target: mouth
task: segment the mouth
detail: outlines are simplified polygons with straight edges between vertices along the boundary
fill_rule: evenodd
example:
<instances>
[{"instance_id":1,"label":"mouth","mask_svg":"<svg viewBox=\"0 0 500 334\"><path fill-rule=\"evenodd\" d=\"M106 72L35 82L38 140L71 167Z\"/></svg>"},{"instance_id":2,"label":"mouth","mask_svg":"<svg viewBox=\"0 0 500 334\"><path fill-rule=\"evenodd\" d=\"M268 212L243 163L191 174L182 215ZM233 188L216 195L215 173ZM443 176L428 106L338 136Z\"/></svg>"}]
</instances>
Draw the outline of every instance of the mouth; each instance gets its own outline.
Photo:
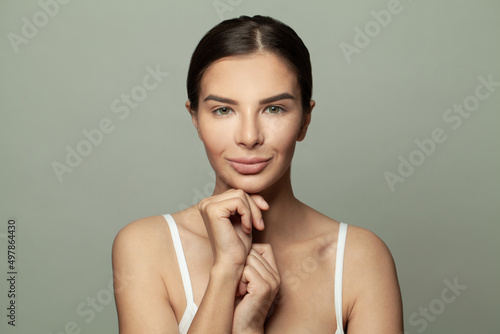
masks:
<instances>
[{"instance_id":1,"label":"mouth","mask_svg":"<svg viewBox=\"0 0 500 334\"><path fill-rule=\"evenodd\" d=\"M257 174L261 172L269 163L271 159L257 158L242 158L228 159L230 164L238 173L246 175Z\"/></svg>"}]
</instances>

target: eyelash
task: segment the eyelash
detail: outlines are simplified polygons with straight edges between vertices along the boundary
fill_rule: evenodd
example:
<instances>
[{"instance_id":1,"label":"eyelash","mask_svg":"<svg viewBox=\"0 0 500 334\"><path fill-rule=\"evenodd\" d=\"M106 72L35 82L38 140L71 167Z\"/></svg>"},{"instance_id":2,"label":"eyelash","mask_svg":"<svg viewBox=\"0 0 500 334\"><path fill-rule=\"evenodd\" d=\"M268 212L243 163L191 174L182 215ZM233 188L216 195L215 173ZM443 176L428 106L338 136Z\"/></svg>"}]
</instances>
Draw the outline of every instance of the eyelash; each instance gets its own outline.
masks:
<instances>
[{"instance_id":1,"label":"eyelash","mask_svg":"<svg viewBox=\"0 0 500 334\"><path fill-rule=\"evenodd\" d=\"M280 110L280 111L276 113L268 112L265 113L277 115L282 114L287 110L283 107L275 105L270 105L264 108L264 111L266 111L271 108L275 108ZM221 107L214 110L213 111L214 114L221 117L229 115L229 113L225 114L221 114L220 111L224 109L225 109L229 112L234 112L231 108L227 107Z\"/></svg>"},{"instance_id":2,"label":"eyelash","mask_svg":"<svg viewBox=\"0 0 500 334\"><path fill-rule=\"evenodd\" d=\"M277 113L273 113L269 112L269 114L281 114L285 112L286 110L286 109L280 106L274 105L269 105L271 106L267 106L264 110L267 110L271 108L276 108L280 110L281 111Z\"/></svg>"},{"instance_id":3,"label":"eyelash","mask_svg":"<svg viewBox=\"0 0 500 334\"><path fill-rule=\"evenodd\" d=\"M232 109L227 107L221 107L216 109L212 112L217 116L225 116L229 114L220 114L220 112L219 111L223 109L227 109L228 111L232 111Z\"/></svg>"}]
</instances>

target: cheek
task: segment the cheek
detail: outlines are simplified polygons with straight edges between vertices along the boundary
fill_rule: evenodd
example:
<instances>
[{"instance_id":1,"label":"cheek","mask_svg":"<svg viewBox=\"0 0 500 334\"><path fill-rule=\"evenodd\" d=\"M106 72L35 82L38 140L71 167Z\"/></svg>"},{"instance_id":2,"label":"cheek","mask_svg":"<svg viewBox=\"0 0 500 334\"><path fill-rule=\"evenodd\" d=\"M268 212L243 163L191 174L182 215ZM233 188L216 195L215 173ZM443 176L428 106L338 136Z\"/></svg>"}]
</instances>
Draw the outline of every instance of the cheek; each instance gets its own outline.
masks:
<instances>
[{"instance_id":1,"label":"cheek","mask_svg":"<svg viewBox=\"0 0 500 334\"><path fill-rule=\"evenodd\" d=\"M295 119L284 120L282 119L277 119L272 122L268 128L268 138L272 138L272 141L281 148L282 151L286 152L291 150L293 151L295 147L297 138L299 132L300 126L300 122Z\"/></svg>"},{"instance_id":2,"label":"cheek","mask_svg":"<svg viewBox=\"0 0 500 334\"><path fill-rule=\"evenodd\" d=\"M204 122L202 126L200 126L200 137L203 142L205 147L208 154L211 155L217 154L222 152L229 141L229 132L226 127L221 126L220 122Z\"/></svg>"}]
</instances>

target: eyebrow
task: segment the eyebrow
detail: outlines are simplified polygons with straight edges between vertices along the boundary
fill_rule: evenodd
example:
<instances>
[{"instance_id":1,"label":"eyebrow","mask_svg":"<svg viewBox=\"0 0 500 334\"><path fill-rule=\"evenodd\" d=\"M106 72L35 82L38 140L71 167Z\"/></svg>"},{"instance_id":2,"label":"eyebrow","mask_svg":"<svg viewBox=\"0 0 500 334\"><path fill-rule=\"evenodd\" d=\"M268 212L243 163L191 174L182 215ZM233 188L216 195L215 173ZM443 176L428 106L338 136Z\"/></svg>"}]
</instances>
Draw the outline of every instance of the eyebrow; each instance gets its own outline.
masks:
<instances>
[{"instance_id":1,"label":"eyebrow","mask_svg":"<svg viewBox=\"0 0 500 334\"><path fill-rule=\"evenodd\" d=\"M266 98L259 101L259 104L266 104L286 99L296 100L294 96L288 93L282 93L277 95ZM210 100L216 101L218 102L236 105L238 105L238 102L234 100L210 94L202 101L204 102Z\"/></svg>"}]
</instances>

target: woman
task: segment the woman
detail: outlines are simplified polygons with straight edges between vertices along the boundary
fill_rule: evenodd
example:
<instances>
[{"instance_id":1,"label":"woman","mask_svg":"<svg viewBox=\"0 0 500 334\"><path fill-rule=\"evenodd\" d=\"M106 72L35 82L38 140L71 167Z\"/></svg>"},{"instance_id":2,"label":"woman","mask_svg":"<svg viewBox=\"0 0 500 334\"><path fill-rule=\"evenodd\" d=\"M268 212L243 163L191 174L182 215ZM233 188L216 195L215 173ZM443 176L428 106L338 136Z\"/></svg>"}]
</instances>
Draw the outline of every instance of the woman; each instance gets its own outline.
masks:
<instances>
[{"instance_id":1,"label":"woman","mask_svg":"<svg viewBox=\"0 0 500 334\"><path fill-rule=\"evenodd\" d=\"M129 224L118 233L113 246L113 262L114 272L128 278L122 285L116 280L115 295L121 333L346 333L402 333L402 305L395 267L389 250L379 238L367 230L330 219L296 199L291 188L290 168L296 142L304 140L315 103L311 98L312 90L311 66L307 49L293 30L279 21L267 17L255 16L224 21L208 32L199 43L192 57L187 81L188 99L186 105L216 175L214 194L196 205L176 213L143 218Z\"/></svg>"}]
</instances>

